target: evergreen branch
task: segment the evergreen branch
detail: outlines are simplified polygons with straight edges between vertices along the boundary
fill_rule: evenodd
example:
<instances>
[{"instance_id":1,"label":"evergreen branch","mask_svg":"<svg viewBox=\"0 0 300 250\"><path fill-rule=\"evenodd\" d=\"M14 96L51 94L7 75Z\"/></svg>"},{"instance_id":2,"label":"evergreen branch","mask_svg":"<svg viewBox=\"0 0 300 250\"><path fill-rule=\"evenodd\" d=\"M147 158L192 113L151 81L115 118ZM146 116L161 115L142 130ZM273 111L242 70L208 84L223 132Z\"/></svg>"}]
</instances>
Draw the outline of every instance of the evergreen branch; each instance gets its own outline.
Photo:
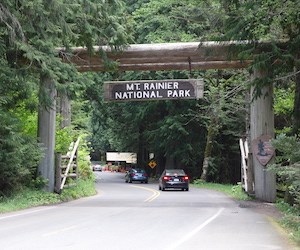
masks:
<instances>
[{"instance_id":1,"label":"evergreen branch","mask_svg":"<svg viewBox=\"0 0 300 250\"><path fill-rule=\"evenodd\" d=\"M284 80L292 77L295 76L300 73L300 69L299 71L294 72L285 76L273 79L276 81Z\"/></svg>"},{"instance_id":2,"label":"evergreen branch","mask_svg":"<svg viewBox=\"0 0 300 250\"><path fill-rule=\"evenodd\" d=\"M25 40L25 36L22 29L21 25L18 20L4 5L0 3L0 22L4 23L10 32L9 31L10 37L10 41L13 42L15 41L18 34L23 42Z\"/></svg>"}]
</instances>

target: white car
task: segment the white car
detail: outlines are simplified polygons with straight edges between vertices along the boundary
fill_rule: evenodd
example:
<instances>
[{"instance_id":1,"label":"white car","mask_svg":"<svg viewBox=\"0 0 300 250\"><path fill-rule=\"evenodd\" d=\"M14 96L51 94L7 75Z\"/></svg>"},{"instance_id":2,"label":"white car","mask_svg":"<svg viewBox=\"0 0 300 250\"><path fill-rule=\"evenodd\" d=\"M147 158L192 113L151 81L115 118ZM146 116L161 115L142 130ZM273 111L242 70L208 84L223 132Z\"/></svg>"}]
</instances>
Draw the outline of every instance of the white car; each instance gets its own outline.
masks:
<instances>
[{"instance_id":1,"label":"white car","mask_svg":"<svg viewBox=\"0 0 300 250\"><path fill-rule=\"evenodd\" d=\"M93 171L102 171L102 166L98 164L94 165L93 165L92 169L93 167Z\"/></svg>"}]
</instances>

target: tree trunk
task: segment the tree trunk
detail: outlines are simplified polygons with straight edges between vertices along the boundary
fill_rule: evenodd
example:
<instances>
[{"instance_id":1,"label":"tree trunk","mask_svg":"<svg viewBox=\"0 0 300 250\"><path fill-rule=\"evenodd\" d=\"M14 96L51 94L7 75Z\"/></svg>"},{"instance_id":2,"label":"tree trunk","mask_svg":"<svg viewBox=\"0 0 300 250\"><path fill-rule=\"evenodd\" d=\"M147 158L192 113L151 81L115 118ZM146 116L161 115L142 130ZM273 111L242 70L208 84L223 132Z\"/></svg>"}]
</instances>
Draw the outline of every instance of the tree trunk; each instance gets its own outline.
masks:
<instances>
[{"instance_id":1,"label":"tree trunk","mask_svg":"<svg viewBox=\"0 0 300 250\"><path fill-rule=\"evenodd\" d=\"M59 97L59 110L61 117L60 128L62 128L69 127L71 124L71 103L67 94L65 91L61 91L58 93Z\"/></svg>"},{"instance_id":2,"label":"tree trunk","mask_svg":"<svg viewBox=\"0 0 300 250\"><path fill-rule=\"evenodd\" d=\"M175 165L175 161L174 158L170 157L171 156L166 156L166 160L165 167L167 169L175 169L178 167Z\"/></svg>"},{"instance_id":3,"label":"tree trunk","mask_svg":"<svg viewBox=\"0 0 300 250\"><path fill-rule=\"evenodd\" d=\"M149 161L149 153L145 146L144 137L143 138L144 127L141 125L139 128L139 134L138 141L139 139L138 146L137 163L138 167L145 168L146 168L147 165Z\"/></svg>"},{"instance_id":4,"label":"tree trunk","mask_svg":"<svg viewBox=\"0 0 300 250\"><path fill-rule=\"evenodd\" d=\"M156 176L158 176L159 177L162 173L165 168L165 163L166 161L164 155L159 153L156 153L155 156L156 162L157 160L156 172Z\"/></svg>"},{"instance_id":5,"label":"tree trunk","mask_svg":"<svg viewBox=\"0 0 300 250\"><path fill-rule=\"evenodd\" d=\"M203 161L202 169L202 173L200 179L205 180L203 181L207 181L208 164L208 159L210 158L206 157L205 157Z\"/></svg>"},{"instance_id":6,"label":"tree trunk","mask_svg":"<svg viewBox=\"0 0 300 250\"><path fill-rule=\"evenodd\" d=\"M211 157L213 145L213 141L216 133L214 126L218 126L217 125L214 121L212 121L209 126L206 140L206 144L202 169L201 179L205 181L207 181L207 175L209 163L209 158Z\"/></svg>"},{"instance_id":7,"label":"tree trunk","mask_svg":"<svg viewBox=\"0 0 300 250\"><path fill-rule=\"evenodd\" d=\"M47 180L48 182L45 188L47 191L52 192L54 191L55 177L55 159L54 155L55 147L55 134L56 112L56 92L55 85L52 79L42 74L40 83L39 102L38 125L38 137L40 142L44 148L44 157L41 162L38 168L38 174Z\"/></svg>"},{"instance_id":8,"label":"tree trunk","mask_svg":"<svg viewBox=\"0 0 300 250\"><path fill-rule=\"evenodd\" d=\"M274 139L274 122L273 99L273 85L263 87L262 91L262 95L256 99L251 103L251 126L250 130L251 134L251 144L253 145L254 141L258 138L263 135L267 135ZM256 154L252 152L253 165L254 171L255 191L255 195L258 199L270 202L274 202L276 197L276 174L268 169L268 165L264 166L259 161ZM266 74L266 72L255 70L253 77L264 77ZM268 164L274 163L274 157L273 157ZM252 87L251 95L254 92Z\"/></svg>"}]
</instances>

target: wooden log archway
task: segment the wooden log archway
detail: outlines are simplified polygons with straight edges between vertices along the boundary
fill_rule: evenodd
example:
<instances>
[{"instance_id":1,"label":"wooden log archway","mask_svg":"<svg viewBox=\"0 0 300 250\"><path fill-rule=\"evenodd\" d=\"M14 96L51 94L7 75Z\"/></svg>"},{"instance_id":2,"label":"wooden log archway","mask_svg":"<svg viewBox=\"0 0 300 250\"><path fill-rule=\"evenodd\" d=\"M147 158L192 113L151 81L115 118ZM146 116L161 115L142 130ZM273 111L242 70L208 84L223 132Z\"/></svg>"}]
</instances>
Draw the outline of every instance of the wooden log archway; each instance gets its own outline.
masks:
<instances>
[{"instance_id":1,"label":"wooden log archway","mask_svg":"<svg viewBox=\"0 0 300 250\"><path fill-rule=\"evenodd\" d=\"M130 45L122 51L116 51L107 46L99 47L94 47L94 53L91 54L86 48L77 47L70 50L59 48L57 50L63 62L74 64L79 72L96 71L108 71L112 70L125 71L139 71L148 70L152 71L167 70L190 70L223 69L235 69L247 67L251 62L252 57L247 60L239 60L237 52L238 46L247 46L248 42L192 42L190 43L145 44L138 44ZM270 105L273 97L272 87L268 87L268 98L263 97L251 104L256 111L251 113L250 122L250 141L256 139L255 137L263 135L268 132L272 137L274 132L274 120L273 109ZM267 168L254 159L255 183L255 196L259 199L274 203L276 196L276 182L275 175L268 173ZM54 147L51 142L53 141L54 131L51 132L52 137L42 138L45 142L46 147ZM52 148L46 156L49 158L54 157ZM40 167L43 169L49 167L54 169L54 166L45 165ZM43 176L51 180L55 176ZM48 189L50 191L54 189L53 183ZM114 67L106 66L110 63L114 63ZM109 60L104 60L101 54L105 56ZM261 77L258 73L253 77ZM48 122L46 117L43 122ZM262 113L266 111L268 115ZM48 162L54 162L53 160Z\"/></svg>"}]
</instances>

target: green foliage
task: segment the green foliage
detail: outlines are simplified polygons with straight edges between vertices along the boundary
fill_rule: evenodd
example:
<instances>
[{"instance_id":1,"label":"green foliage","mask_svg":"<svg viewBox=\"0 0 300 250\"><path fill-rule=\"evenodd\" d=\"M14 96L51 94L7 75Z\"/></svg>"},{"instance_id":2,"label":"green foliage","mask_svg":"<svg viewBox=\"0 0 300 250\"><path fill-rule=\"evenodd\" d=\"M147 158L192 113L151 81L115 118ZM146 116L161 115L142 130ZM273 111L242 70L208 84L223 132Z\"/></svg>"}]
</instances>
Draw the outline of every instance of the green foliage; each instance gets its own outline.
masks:
<instances>
[{"instance_id":1,"label":"green foliage","mask_svg":"<svg viewBox=\"0 0 300 250\"><path fill-rule=\"evenodd\" d=\"M75 131L70 127L64 127L66 128L58 129L56 131L56 136L55 151L58 152L65 154L66 153L69 151L70 144L76 140L74 134L76 135L77 134L73 132Z\"/></svg>"},{"instance_id":2,"label":"green foliage","mask_svg":"<svg viewBox=\"0 0 300 250\"><path fill-rule=\"evenodd\" d=\"M99 45L108 45L115 48L125 46L131 38L130 39L129 31L131 30L130 21L127 16L125 11L125 7L122 1L118 0L113 0L111 1L104 1L100 2L94 1L77 1L77 2L70 11L72 12L75 23L73 27L73 32L78 35L75 41L75 45L86 46L92 51L92 46Z\"/></svg>"},{"instance_id":3,"label":"green foliage","mask_svg":"<svg viewBox=\"0 0 300 250\"><path fill-rule=\"evenodd\" d=\"M41 190L48 184L49 180L44 178L45 177L39 176L36 177L36 178L32 180L30 186L28 186L34 189Z\"/></svg>"},{"instance_id":4,"label":"green foliage","mask_svg":"<svg viewBox=\"0 0 300 250\"><path fill-rule=\"evenodd\" d=\"M78 154L78 158L79 175L81 179L85 180L87 179L94 180L94 175L92 171L90 166L91 166L90 158L89 153L90 155L90 148L86 139L86 135L82 135L81 138Z\"/></svg>"},{"instance_id":5,"label":"green foliage","mask_svg":"<svg viewBox=\"0 0 300 250\"><path fill-rule=\"evenodd\" d=\"M0 111L1 128L0 129L1 140L0 147L0 190L4 193L11 192L19 188L21 184L29 185L32 178L34 178L38 163L41 157L41 151L34 139L29 137L21 134L20 127L18 127L18 120L10 116L6 113Z\"/></svg>"},{"instance_id":6,"label":"green foliage","mask_svg":"<svg viewBox=\"0 0 300 250\"><path fill-rule=\"evenodd\" d=\"M204 99L204 103L198 105L198 110L194 115L198 121L204 123L206 130L206 142L204 155L205 159L203 166L204 170L201 178L211 181L225 183L235 183L239 174L239 169L234 161L239 158L239 154L237 146L239 138L243 136L245 128L246 114L245 91L247 91L247 86L244 79L246 75L243 71L238 74L228 71L223 72L219 71L216 75L212 72L206 74L206 89ZM208 164L206 167L206 161Z\"/></svg>"},{"instance_id":7,"label":"green foliage","mask_svg":"<svg viewBox=\"0 0 300 250\"><path fill-rule=\"evenodd\" d=\"M24 107L20 107L22 108L17 108L13 111L14 113L18 118L21 124L22 128L22 133L23 133L34 138L37 134L37 126L38 116L36 111L32 111Z\"/></svg>"},{"instance_id":8,"label":"green foliage","mask_svg":"<svg viewBox=\"0 0 300 250\"><path fill-rule=\"evenodd\" d=\"M294 100L295 92L293 87L290 87L294 85L291 83L289 87L287 88L275 88L274 99L274 109L276 128L277 134L286 133L284 134L291 133L292 125L292 118L294 106Z\"/></svg>"},{"instance_id":9,"label":"green foliage","mask_svg":"<svg viewBox=\"0 0 300 250\"><path fill-rule=\"evenodd\" d=\"M286 201L300 209L300 142L298 138L294 136L287 136L281 133L276 139L272 141L272 144L276 149L279 153L276 157L276 163L273 167L276 171L279 177L279 180L286 186L286 190L287 194L286 197Z\"/></svg>"},{"instance_id":10,"label":"green foliage","mask_svg":"<svg viewBox=\"0 0 300 250\"><path fill-rule=\"evenodd\" d=\"M72 187L63 189L62 193L60 196L60 200L63 201L68 201L76 199L83 197L95 195L96 193L95 187L94 180L90 179L79 179L76 183L76 185Z\"/></svg>"},{"instance_id":11,"label":"green foliage","mask_svg":"<svg viewBox=\"0 0 300 250\"><path fill-rule=\"evenodd\" d=\"M25 76L15 69L10 67L9 63L5 59L4 47L0 45L0 49L4 48L0 57L0 118L1 122L0 131L0 184L1 196L12 192L18 189L23 185L30 185L32 179L34 179L37 167L42 155L42 153L36 141L36 126L33 125L26 122L29 120L35 120L35 112L32 112L32 105L31 93L34 89L30 77Z\"/></svg>"},{"instance_id":12,"label":"green foliage","mask_svg":"<svg viewBox=\"0 0 300 250\"><path fill-rule=\"evenodd\" d=\"M94 184L94 180L90 179L85 180L79 179L76 184L78 185L63 190L62 194L60 195L36 189L23 189L18 192L6 197L0 196L0 213L4 213L32 207L37 206L52 204L56 204L61 202L68 201L79 198L96 194L96 192Z\"/></svg>"},{"instance_id":13,"label":"green foliage","mask_svg":"<svg viewBox=\"0 0 300 250\"><path fill-rule=\"evenodd\" d=\"M291 207L288 203L281 201L276 204L276 205L278 209L282 212L284 216L283 217L280 221L280 223L289 233L290 238L297 244L300 244L300 229L299 224L300 226L299 212L299 208L295 207Z\"/></svg>"},{"instance_id":14,"label":"green foliage","mask_svg":"<svg viewBox=\"0 0 300 250\"><path fill-rule=\"evenodd\" d=\"M73 1L64 0L50 1L46 0L18 1L3 0L0 4L0 113L1 122L0 135L1 140L0 147L0 190L5 193L23 185L43 186L44 180L35 179L38 162L41 157L41 151L36 143L37 127L37 117L38 101L40 105L49 106L49 97L45 95L40 95L37 101L37 94L41 76L51 78L54 82L58 91L63 91L70 97L76 96L76 92L84 88L84 80L72 65L63 62L58 55L56 47L65 47L67 52L60 54L68 60L68 49L72 46L85 46L93 53L92 45L108 45L115 49L120 49L130 41L130 23L124 10L123 2L118 0L108 1L83 1L79 0ZM74 134L70 129L57 130L57 138L56 150L66 152ZM86 115L78 112L75 119L78 123L74 125L75 129L87 129ZM82 163L83 175L88 177L87 163ZM79 115L86 118L80 120Z\"/></svg>"},{"instance_id":15,"label":"green foliage","mask_svg":"<svg viewBox=\"0 0 300 250\"><path fill-rule=\"evenodd\" d=\"M207 175L206 180L210 181L214 181L218 182L220 181L219 176L220 178L220 169L221 165L220 162L222 160L217 157L206 157L207 159L208 168L207 171Z\"/></svg>"},{"instance_id":16,"label":"green foliage","mask_svg":"<svg viewBox=\"0 0 300 250\"><path fill-rule=\"evenodd\" d=\"M176 42L186 42L197 41L211 38L218 35L222 32L220 28L223 20L221 19L223 10L217 0L210 3L204 1L190 0L183 2L179 0L168 0L162 1L156 0L152 0L140 7L133 13L133 17L136 23L135 27L136 41L139 43L149 43L154 42L158 43L175 41Z\"/></svg>"},{"instance_id":17,"label":"green foliage","mask_svg":"<svg viewBox=\"0 0 300 250\"><path fill-rule=\"evenodd\" d=\"M284 6L282 5L282 1L278 0L268 1L270 0L261 0L257 1L242 1L244 2L237 1L232 3L227 10L228 16L226 27L228 30L227 36L234 37L239 40L279 40L293 37L299 32L295 25L299 17L298 8L299 10L299 2L295 0L290 0L285 2Z\"/></svg>"},{"instance_id":18,"label":"green foliage","mask_svg":"<svg viewBox=\"0 0 300 250\"><path fill-rule=\"evenodd\" d=\"M23 190L8 197L0 199L0 213L2 213L14 211L31 207L50 204L57 203L59 202L59 197L55 194L43 191L27 189Z\"/></svg>"},{"instance_id":19,"label":"green foliage","mask_svg":"<svg viewBox=\"0 0 300 250\"><path fill-rule=\"evenodd\" d=\"M255 97L262 95L261 89L266 86L273 85L275 81L278 84L287 86L293 81L298 87L300 83L300 77L298 77L300 61L299 53L298 49L300 45L299 12L300 2L296 0L291 0L285 1L283 5L281 0L260 0L258 1L229 1L227 8L227 16L225 26L225 36L221 39L228 40L245 40L250 42L246 47L241 54L245 52L249 57L254 59L249 69L251 73L256 70L266 73L265 77L259 79L255 79L252 84L255 88ZM298 134L300 126L300 88L296 87L293 112L292 129L291 133Z\"/></svg>"}]
</instances>

